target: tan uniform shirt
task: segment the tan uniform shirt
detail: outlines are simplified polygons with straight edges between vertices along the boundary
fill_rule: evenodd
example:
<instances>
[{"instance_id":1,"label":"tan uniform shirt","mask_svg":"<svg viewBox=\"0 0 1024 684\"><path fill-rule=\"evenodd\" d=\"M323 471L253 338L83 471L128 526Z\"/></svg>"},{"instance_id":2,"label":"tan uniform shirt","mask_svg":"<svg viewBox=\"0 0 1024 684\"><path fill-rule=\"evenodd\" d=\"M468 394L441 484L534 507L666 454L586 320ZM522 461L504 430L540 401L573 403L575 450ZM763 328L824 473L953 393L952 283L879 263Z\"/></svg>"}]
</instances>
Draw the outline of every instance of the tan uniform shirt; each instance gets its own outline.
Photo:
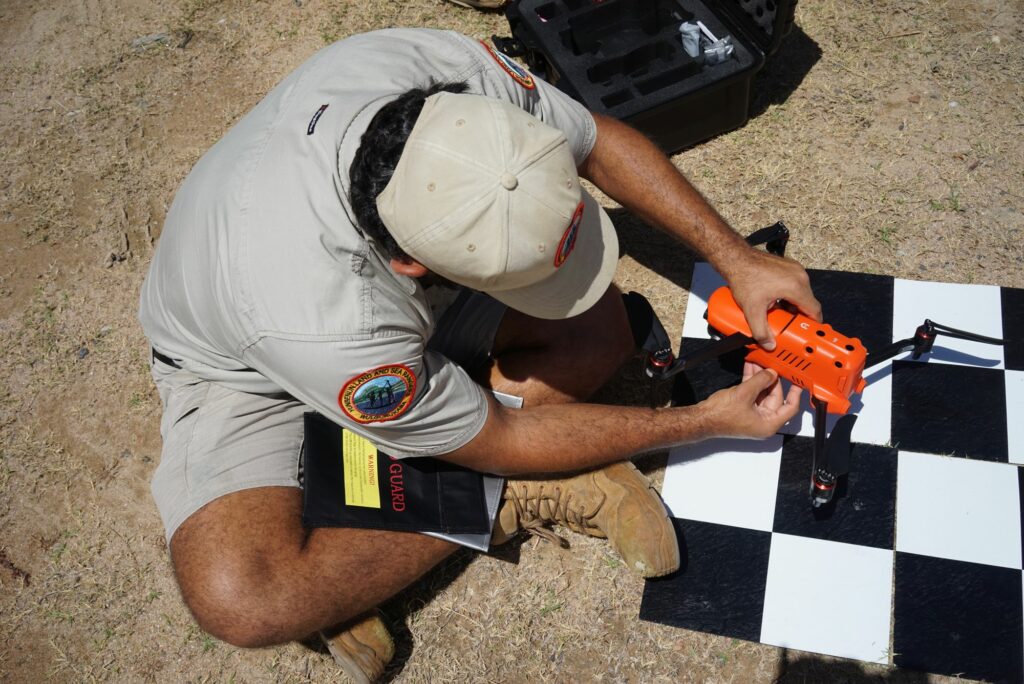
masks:
<instances>
[{"instance_id":1,"label":"tan uniform shirt","mask_svg":"<svg viewBox=\"0 0 1024 684\"><path fill-rule=\"evenodd\" d=\"M383 254L356 229L348 198L348 170L364 130L379 108L405 91L439 82L467 81L469 92L508 100L565 133L578 164L590 153L597 133L593 119L583 107L481 43L456 33L422 29L393 29L354 36L323 49L281 82L198 162L175 197L141 295L140 320L154 347L199 377L243 392L291 395L397 457L435 455L452 451L473 439L487 419L484 391L456 364L425 347L435 324L418 281L394 273Z\"/></svg>"}]
</instances>

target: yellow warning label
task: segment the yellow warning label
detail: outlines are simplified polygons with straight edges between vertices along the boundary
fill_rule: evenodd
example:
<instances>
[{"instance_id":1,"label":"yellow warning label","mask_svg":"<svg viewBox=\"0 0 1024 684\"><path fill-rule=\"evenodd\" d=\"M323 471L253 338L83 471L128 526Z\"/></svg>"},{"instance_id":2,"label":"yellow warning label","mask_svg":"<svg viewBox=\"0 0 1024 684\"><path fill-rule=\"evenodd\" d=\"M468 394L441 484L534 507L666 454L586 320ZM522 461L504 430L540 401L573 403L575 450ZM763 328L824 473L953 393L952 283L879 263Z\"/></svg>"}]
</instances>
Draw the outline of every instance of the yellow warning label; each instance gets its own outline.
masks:
<instances>
[{"instance_id":1,"label":"yellow warning label","mask_svg":"<svg viewBox=\"0 0 1024 684\"><path fill-rule=\"evenodd\" d=\"M377 465L377 450L368 440L345 429L342 438L345 499L346 505L381 509Z\"/></svg>"}]
</instances>

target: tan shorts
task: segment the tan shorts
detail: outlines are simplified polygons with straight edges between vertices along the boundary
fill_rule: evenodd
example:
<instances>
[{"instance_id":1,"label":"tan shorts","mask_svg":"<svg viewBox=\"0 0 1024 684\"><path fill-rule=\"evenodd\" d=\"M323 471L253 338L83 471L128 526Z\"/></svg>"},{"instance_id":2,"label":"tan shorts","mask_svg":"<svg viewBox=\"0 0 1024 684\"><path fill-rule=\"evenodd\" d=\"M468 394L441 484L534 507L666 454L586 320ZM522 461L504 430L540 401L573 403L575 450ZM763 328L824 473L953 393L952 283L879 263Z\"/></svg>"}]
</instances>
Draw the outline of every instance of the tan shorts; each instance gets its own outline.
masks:
<instances>
[{"instance_id":1,"label":"tan shorts","mask_svg":"<svg viewBox=\"0 0 1024 684\"><path fill-rule=\"evenodd\" d=\"M163 522L168 542L181 523L207 503L230 493L256 487L277 486L302 487L301 461L303 434L303 415L309 408L291 397L258 395L235 391L199 378L190 372L155 360L151 368L164 408L161 424L163 443L161 459L153 477L151 489ZM468 369L476 368L487 359L506 306L483 294L465 292L449 305L438 311L439 323L428 345Z\"/></svg>"}]
</instances>

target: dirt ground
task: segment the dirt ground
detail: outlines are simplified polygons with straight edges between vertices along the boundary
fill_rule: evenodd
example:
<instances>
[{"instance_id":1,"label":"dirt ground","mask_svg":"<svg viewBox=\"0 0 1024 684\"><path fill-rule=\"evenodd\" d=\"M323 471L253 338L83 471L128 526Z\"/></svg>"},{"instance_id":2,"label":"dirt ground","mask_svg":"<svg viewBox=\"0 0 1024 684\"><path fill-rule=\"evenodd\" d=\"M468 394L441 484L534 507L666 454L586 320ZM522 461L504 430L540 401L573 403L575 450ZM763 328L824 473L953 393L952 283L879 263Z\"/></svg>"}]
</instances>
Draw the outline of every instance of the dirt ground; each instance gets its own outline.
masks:
<instances>
[{"instance_id":1,"label":"dirt ground","mask_svg":"<svg viewBox=\"0 0 1024 684\"><path fill-rule=\"evenodd\" d=\"M300 644L243 652L200 632L178 596L148 482L159 457L159 402L149 380L146 342L135 319L138 293L174 191L196 160L277 81L324 44L367 29L409 25L454 28L480 38L508 32L503 16L473 12L439 0L372 2L368 0L4 0L0 5L0 605L0 677L2 681L318 682L344 679L327 655ZM794 230L789 253L807 266L893 274L910 278L1024 287L1024 5L1018 0L802 2L796 30L758 81L750 124L673 157L737 229L746 232L781 218ZM388 675L395 681L912 682L945 680L668 628L637 620L642 585L601 541L573 537L570 551L532 540L496 556L460 555L384 608L398 635L399 655ZM692 259L620 212L623 249L618 283L647 293L677 338ZM664 459L655 454L641 461L656 479ZM640 383L635 370L618 379L619 393Z\"/></svg>"}]
</instances>

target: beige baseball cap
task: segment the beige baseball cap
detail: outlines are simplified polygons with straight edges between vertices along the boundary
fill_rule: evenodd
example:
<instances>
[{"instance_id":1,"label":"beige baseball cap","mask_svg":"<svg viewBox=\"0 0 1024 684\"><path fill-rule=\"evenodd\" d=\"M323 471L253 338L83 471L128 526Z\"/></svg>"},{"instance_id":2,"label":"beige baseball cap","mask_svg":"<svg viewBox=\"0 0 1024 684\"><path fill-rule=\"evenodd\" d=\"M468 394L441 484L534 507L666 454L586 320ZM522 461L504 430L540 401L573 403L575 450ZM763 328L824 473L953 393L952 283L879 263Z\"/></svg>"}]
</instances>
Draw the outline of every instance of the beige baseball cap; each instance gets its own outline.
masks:
<instances>
[{"instance_id":1,"label":"beige baseball cap","mask_svg":"<svg viewBox=\"0 0 1024 684\"><path fill-rule=\"evenodd\" d=\"M403 251L430 270L454 282L488 294L516 310L542 319L564 319L581 313L592 307L609 287L617 266L618 242L612 222L597 202L581 188L573 156L564 134L510 103L480 95L441 93L427 98L389 183L376 201L380 217Z\"/></svg>"}]
</instances>

